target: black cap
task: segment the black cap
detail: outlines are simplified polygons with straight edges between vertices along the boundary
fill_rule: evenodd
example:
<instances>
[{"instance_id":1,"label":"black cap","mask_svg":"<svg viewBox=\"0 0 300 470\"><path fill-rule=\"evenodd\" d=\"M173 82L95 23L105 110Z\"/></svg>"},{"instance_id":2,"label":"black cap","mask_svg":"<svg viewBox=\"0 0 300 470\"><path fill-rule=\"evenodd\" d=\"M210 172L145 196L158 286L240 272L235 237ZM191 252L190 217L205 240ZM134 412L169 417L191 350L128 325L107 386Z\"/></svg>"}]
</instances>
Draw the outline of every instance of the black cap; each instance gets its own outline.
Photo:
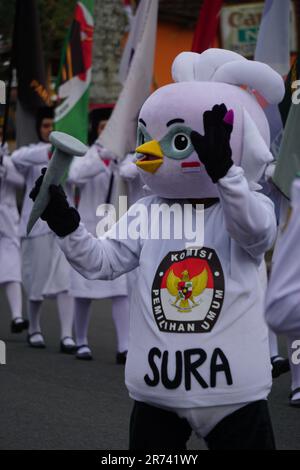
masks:
<instances>
[{"instance_id":1,"label":"black cap","mask_svg":"<svg viewBox=\"0 0 300 470\"><path fill-rule=\"evenodd\" d=\"M98 137L98 130L99 122L109 119L113 110L113 106L107 106L103 107L100 107L92 110L89 114L89 145L92 145Z\"/></svg>"},{"instance_id":2,"label":"black cap","mask_svg":"<svg viewBox=\"0 0 300 470\"><path fill-rule=\"evenodd\" d=\"M54 117L54 108L52 107L48 107L44 106L46 107L40 107L37 112L36 117L36 129L39 139L42 140L40 132L40 129L43 119L53 119Z\"/></svg>"}]
</instances>

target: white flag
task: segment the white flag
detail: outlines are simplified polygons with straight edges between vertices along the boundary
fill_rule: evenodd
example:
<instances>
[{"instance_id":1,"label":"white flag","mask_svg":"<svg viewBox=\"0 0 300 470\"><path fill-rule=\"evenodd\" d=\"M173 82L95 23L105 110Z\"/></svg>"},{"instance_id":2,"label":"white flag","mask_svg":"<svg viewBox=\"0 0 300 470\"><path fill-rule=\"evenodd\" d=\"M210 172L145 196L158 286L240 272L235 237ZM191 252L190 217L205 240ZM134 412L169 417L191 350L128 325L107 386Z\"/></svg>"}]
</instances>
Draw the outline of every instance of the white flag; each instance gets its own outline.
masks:
<instances>
[{"instance_id":1,"label":"white flag","mask_svg":"<svg viewBox=\"0 0 300 470\"><path fill-rule=\"evenodd\" d=\"M146 2L147 6L144 26L140 40L137 45L123 89L119 97L112 114L104 130L99 137L99 142L105 147L116 155L119 159L123 159L127 153L134 150L136 145L136 133L138 116L141 108L150 93L153 73L157 26L158 0L151 0Z\"/></svg>"},{"instance_id":2,"label":"white flag","mask_svg":"<svg viewBox=\"0 0 300 470\"><path fill-rule=\"evenodd\" d=\"M131 22L130 27L130 32L125 46L120 64L119 73L119 81L124 85L129 71L132 60L138 44L140 42L144 32L150 5L151 0L141 0L139 4L135 14Z\"/></svg>"},{"instance_id":3,"label":"white flag","mask_svg":"<svg viewBox=\"0 0 300 470\"><path fill-rule=\"evenodd\" d=\"M255 54L255 60L263 62L270 66L283 76L288 74L290 67L290 21L291 5L290 0L266 0L258 36Z\"/></svg>"},{"instance_id":4,"label":"white flag","mask_svg":"<svg viewBox=\"0 0 300 470\"><path fill-rule=\"evenodd\" d=\"M254 59L267 64L284 77L288 74L290 67L290 24L291 4L290 0L266 0L258 36ZM270 126L271 136L271 150L275 158L277 159L283 131L283 125L279 110L278 105L268 105L264 110Z\"/></svg>"}]
</instances>

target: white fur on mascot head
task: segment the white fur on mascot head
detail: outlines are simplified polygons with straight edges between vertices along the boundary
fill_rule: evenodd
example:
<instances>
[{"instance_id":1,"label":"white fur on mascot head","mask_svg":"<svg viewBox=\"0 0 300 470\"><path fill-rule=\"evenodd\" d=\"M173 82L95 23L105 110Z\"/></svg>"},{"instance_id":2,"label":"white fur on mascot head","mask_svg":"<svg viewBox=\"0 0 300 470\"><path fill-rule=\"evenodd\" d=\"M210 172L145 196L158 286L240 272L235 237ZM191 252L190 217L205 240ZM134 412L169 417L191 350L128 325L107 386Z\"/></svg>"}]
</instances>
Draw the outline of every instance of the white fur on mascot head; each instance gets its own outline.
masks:
<instances>
[{"instance_id":1,"label":"white fur on mascot head","mask_svg":"<svg viewBox=\"0 0 300 470\"><path fill-rule=\"evenodd\" d=\"M248 60L234 52L218 49L209 49L201 54L185 52L177 56L172 67L172 75L175 82L156 90L144 103L139 116L136 158L136 162L143 180L153 193L165 198L199 198L218 197L218 186L211 181L192 144L190 135L193 130L203 135L203 113L212 109L214 105L224 103L228 110L234 111L234 122L230 142L234 164L242 167L250 186L255 190L267 164L273 159L269 150L270 142L270 130L265 114L252 91L257 91L269 104L278 104L284 96L284 84L281 76L267 65L259 62Z\"/></svg>"}]
</instances>

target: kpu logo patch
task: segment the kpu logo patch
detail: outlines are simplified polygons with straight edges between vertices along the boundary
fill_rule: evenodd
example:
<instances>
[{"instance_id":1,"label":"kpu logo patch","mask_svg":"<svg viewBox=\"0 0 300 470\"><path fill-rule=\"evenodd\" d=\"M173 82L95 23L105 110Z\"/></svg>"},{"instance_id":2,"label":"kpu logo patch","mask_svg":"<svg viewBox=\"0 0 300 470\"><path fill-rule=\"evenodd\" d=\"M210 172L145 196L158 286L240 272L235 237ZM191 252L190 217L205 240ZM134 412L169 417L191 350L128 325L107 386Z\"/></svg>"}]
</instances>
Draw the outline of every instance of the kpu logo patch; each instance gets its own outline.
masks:
<instances>
[{"instance_id":1,"label":"kpu logo patch","mask_svg":"<svg viewBox=\"0 0 300 470\"><path fill-rule=\"evenodd\" d=\"M204 333L212 330L221 312L224 296L224 277L222 267L216 252L209 248L204 247L188 249L176 252L170 252L163 260L157 269L152 288L152 309L159 331L174 333Z\"/></svg>"}]
</instances>

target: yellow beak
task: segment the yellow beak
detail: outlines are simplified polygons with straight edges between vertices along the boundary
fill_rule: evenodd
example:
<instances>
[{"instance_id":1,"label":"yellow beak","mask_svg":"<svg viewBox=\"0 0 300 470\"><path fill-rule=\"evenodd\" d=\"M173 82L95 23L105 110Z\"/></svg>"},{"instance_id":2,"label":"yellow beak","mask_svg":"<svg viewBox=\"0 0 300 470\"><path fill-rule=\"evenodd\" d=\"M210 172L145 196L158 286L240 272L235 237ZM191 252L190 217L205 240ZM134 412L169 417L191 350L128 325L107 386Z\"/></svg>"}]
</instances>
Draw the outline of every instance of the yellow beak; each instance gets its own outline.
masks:
<instances>
[{"instance_id":1,"label":"yellow beak","mask_svg":"<svg viewBox=\"0 0 300 470\"><path fill-rule=\"evenodd\" d=\"M143 170L154 174L163 162L163 154L161 148L159 144L156 140L152 140L136 148L136 152L144 155L143 158L136 161L136 165Z\"/></svg>"}]
</instances>

